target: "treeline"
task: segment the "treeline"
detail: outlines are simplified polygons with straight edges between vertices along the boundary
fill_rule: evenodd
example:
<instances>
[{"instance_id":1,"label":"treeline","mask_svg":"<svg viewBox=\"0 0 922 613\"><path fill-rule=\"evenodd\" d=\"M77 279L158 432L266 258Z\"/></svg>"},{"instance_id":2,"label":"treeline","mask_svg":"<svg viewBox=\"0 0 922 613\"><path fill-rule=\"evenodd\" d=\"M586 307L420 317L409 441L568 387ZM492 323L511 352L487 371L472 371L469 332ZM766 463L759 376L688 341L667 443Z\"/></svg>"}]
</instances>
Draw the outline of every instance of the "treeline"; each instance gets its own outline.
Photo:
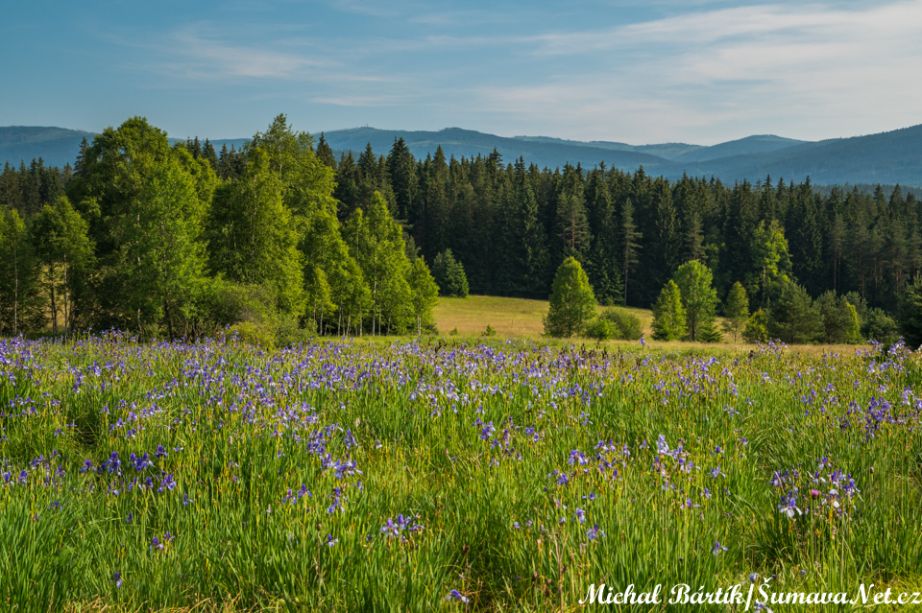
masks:
<instances>
[{"instance_id":1,"label":"treeline","mask_svg":"<svg viewBox=\"0 0 922 613\"><path fill-rule=\"evenodd\" d=\"M674 182L648 176L642 169L632 174L602 167L589 170L571 166L553 170L527 166L520 160L507 165L497 153L468 159L447 159L440 150L423 160L415 160L404 142L398 139L386 155L378 155L368 147L356 160L349 152L337 159L321 136L317 144L317 157L336 171L335 197L340 201L340 216L345 218L376 190L384 195L393 214L404 224L428 261L449 247L464 266L472 293L547 297L555 269L569 255L583 263L600 302L648 308L680 264L697 258L713 271L717 293L723 298L734 281L741 281L760 307L759 278L763 267L758 228L778 228L787 243L787 260L779 264L811 294L857 292L869 305L895 311L902 288L922 269L922 210L919 199L897 187L886 193L882 188L815 188L808 182L794 184L771 180L727 186L717 180L686 177ZM226 150L215 162L232 175L240 166Z\"/></svg>"},{"instance_id":2,"label":"treeline","mask_svg":"<svg viewBox=\"0 0 922 613\"><path fill-rule=\"evenodd\" d=\"M219 179L214 164L189 144L170 146L166 134L140 118L130 119L117 129L110 128L83 146L72 174L61 189L48 188L33 202L32 171L4 173L8 183L15 174L19 198L7 196L14 206L0 208L0 334L115 328L136 331L144 337L190 337L213 334L227 326L255 341L267 343L290 342L310 332L355 334L400 333L432 326L431 313L439 291L425 263L390 212L384 196L374 190L341 221L333 169L316 157L309 135L292 131L280 115L265 133L257 133L243 152L233 152L235 171Z\"/></svg>"},{"instance_id":3,"label":"treeline","mask_svg":"<svg viewBox=\"0 0 922 613\"><path fill-rule=\"evenodd\" d=\"M906 287L922 268L922 214L918 198L902 190L815 188L808 182L795 184L772 180L728 186L716 180L685 177L677 182L603 167L541 169L518 160L507 164L497 153L466 159L447 159L441 151L418 161L399 138L389 152L336 155L324 140L293 133L282 118L242 150L221 149L196 139L170 148L163 134L137 119L105 133L85 148L72 172L29 168L7 169L0 178L0 196L27 220L40 215L41 206L63 194L88 225L96 271L86 289L75 287L67 296L77 324L163 327L174 334L200 328L188 305L115 304L105 296L128 296L113 280L129 273L110 271L128 265L130 233L148 230L144 219L128 220L135 203L165 189L195 191L199 204L170 218L171 223L192 224L191 235L175 234L198 249L204 276L251 289L236 302L275 303L282 313L296 314L300 324L331 331L397 331L425 325L427 311L397 279L409 281L412 266L420 271L439 256L441 271L451 250L453 277L463 268L464 280L449 285L482 294L547 297L557 265L572 256L583 265L599 302L649 308L683 262L700 261L711 273L721 315L731 286L738 281L745 290L753 313L768 313L773 299L782 296L778 279L789 281L812 300L830 292L835 299L846 296L865 321L900 312ZM153 176L139 160L147 157L171 162L192 186L141 185ZM406 253L406 259L382 264L377 250ZM273 294L255 296L254 284ZM174 193L166 211L185 195ZM272 256L255 244L275 246ZM785 300L797 293L788 287Z\"/></svg>"}]
</instances>

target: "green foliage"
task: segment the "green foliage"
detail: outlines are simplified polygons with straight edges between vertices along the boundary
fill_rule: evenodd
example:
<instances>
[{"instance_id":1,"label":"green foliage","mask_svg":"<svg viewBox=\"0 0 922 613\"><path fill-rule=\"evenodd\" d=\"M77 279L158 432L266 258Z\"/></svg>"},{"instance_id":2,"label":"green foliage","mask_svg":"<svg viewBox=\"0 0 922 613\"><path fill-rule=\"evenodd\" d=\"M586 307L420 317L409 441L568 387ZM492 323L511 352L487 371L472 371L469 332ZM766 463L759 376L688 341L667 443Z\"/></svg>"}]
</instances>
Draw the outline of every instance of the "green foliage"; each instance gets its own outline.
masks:
<instances>
[{"instance_id":1,"label":"green foliage","mask_svg":"<svg viewBox=\"0 0 922 613\"><path fill-rule=\"evenodd\" d=\"M434 329L434 324L432 318L432 310L438 302L439 288L422 257L416 257L412 260L408 276L408 280L412 293L413 313L416 319L417 333L421 333L423 329Z\"/></svg>"},{"instance_id":2,"label":"green foliage","mask_svg":"<svg viewBox=\"0 0 922 613\"><path fill-rule=\"evenodd\" d=\"M304 313L304 281L300 254L297 248L298 237L293 227L292 217L282 198L283 186L278 176L270 170L268 155L261 149L255 147L250 150L248 162L243 175L223 186L217 195L208 220L208 232L211 270L237 283L270 286L277 297L279 310L298 317Z\"/></svg>"},{"instance_id":3,"label":"green foliage","mask_svg":"<svg viewBox=\"0 0 922 613\"><path fill-rule=\"evenodd\" d=\"M844 296L836 296L834 292L825 292L816 301L822 317L824 330L824 341L830 343L861 343L861 324L857 310Z\"/></svg>"},{"instance_id":4,"label":"green foliage","mask_svg":"<svg viewBox=\"0 0 922 613\"><path fill-rule=\"evenodd\" d=\"M411 329L415 323L413 291L408 281L412 265L407 256L401 229L391 215L383 195L375 192L366 210L356 209L346 224L344 234L352 255L362 268L363 275L371 290L371 329L373 334L383 332L402 333Z\"/></svg>"},{"instance_id":5,"label":"green foliage","mask_svg":"<svg viewBox=\"0 0 922 613\"><path fill-rule=\"evenodd\" d=\"M758 305L762 307L769 306L777 293L781 291L790 279L792 266L789 251L788 243L785 237L783 226L774 218L767 222L763 219L756 228L752 240L753 265L754 273L751 279L753 294L759 298Z\"/></svg>"},{"instance_id":6,"label":"green foliage","mask_svg":"<svg viewBox=\"0 0 922 613\"><path fill-rule=\"evenodd\" d=\"M900 316L899 320L900 330L907 345L914 349L922 345L922 275L918 275L908 284L903 293L900 305Z\"/></svg>"},{"instance_id":7,"label":"green foliage","mask_svg":"<svg viewBox=\"0 0 922 613\"><path fill-rule=\"evenodd\" d=\"M437 254L433 262L432 272L442 296L466 297L469 292L468 280L462 264L454 256L450 248Z\"/></svg>"},{"instance_id":8,"label":"green foliage","mask_svg":"<svg viewBox=\"0 0 922 613\"><path fill-rule=\"evenodd\" d=\"M744 287L741 283L737 281L731 287L727 295L724 307L725 317L724 330L733 335L734 340L738 340L740 335L746 327L749 316L749 307L748 296Z\"/></svg>"},{"instance_id":9,"label":"green foliage","mask_svg":"<svg viewBox=\"0 0 922 613\"><path fill-rule=\"evenodd\" d=\"M681 291L675 281L670 279L662 289L653 309L654 314L653 323L653 338L657 340L678 340L686 336L687 331L686 326L687 319L682 300Z\"/></svg>"},{"instance_id":10,"label":"green foliage","mask_svg":"<svg viewBox=\"0 0 922 613\"><path fill-rule=\"evenodd\" d=\"M765 310L760 308L753 312L749 317L743 332L743 336L747 342L756 343L761 343L766 342L770 339L768 328L769 323L768 319L768 315Z\"/></svg>"},{"instance_id":11,"label":"green foliage","mask_svg":"<svg viewBox=\"0 0 922 613\"><path fill-rule=\"evenodd\" d=\"M492 337L496 335L496 331L492 326L488 324L484 329L481 334L482 337Z\"/></svg>"},{"instance_id":12,"label":"green foliage","mask_svg":"<svg viewBox=\"0 0 922 613\"><path fill-rule=\"evenodd\" d=\"M686 317L686 330L685 339L693 341L702 341L711 342L720 340L720 336L715 327L715 313L718 302L717 293L713 286L713 277L711 271L698 260L692 260L685 263L678 268L673 278L679 288Z\"/></svg>"},{"instance_id":13,"label":"green foliage","mask_svg":"<svg viewBox=\"0 0 922 613\"><path fill-rule=\"evenodd\" d=\"M587 276L578 260L568 256L559 267L554 278L550 299L549 311L545 320L545 333L551 336L566 337L581 333L595 315L596 303L595 297Z\"/></svg>"},{"instance_id":14,"label":"green foliage","mask_svg":"<svg viewBox=\"0 0 922 613\"><path fill-rule=\"evenodd\" d=\"M615 338L618 332L616 325L611 321L598 316L588 324L585 329L585 334L587 337L599 340L607 340Z\"/></svg>"},{"instance_id":15,"label":"green foliage","mask_svg":"<svg viewBox=\"0 0 922 613\"><path fill-rule=\"evenodd\" d=\"M17 335L40 327L42 319L41 306L41 298L39 292L39 266L24 222L17 210L0 208L0 334Z\"/></svg>"},{"instance_id":16,"label":"green foliage","mask_svg":"<svg viewBox=\"0 0 922 613\"><path fill-rule=\"evenodd\" d=\"M803 287L789 280L781 283L777 297L769 310L768 325L768 332L771 338L775 338L787 343L810 343L819 342L824 335L823 320L820 310Z\"/></svg>"},{"instance_id":17,"label":"green foliage","mask_svg":"<svg viewBox=\"0 0 922 613\"><path fill-rule=\"evenodd\" d=\"M642 325L640 319L625 309L615 308L605 308L599 318L615 325L613 338L625 340L636 340L642 337L643 331Z\"/></svg>"},{"instance_id":18,"label":"green foliage","mask_svg":"<svg viewBox=\"0 0 922 613\"><path fill-rule=\"evenodd\" d=\"M48 310L53 334L58 335L60 319L66 329L73 329L80 313L91 309L90 277L94 261L94 246L88 235L89 225L73 207L68 198L62 194L52 205L46 204L30 223L30 239L35 248L35 254L42 269L41 280L48 302Z\"/></svg>"},{"instance_id":19,"label":"green foliage","mask_svg":"<svg viewBox=\"0 0 922 613\"><path fill-rule=\"evenodd\" d=\"M900 329L899 325L895 319L880 308L873 307L868 309L864 318L861 333L864 338L870 341L876 341L888 345L890 345L897 341L900 336Z\"/></svg>"}]
</instances>

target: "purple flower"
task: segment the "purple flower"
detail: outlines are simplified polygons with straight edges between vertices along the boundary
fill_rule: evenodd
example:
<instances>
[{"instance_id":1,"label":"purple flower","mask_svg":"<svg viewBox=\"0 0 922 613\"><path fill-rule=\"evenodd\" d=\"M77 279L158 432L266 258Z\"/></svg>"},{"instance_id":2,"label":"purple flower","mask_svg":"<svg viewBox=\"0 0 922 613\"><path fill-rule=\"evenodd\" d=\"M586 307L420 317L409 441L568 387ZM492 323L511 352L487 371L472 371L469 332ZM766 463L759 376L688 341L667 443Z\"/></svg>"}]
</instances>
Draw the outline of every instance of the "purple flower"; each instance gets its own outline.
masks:
<instances>
[{"instance_id":1,"label":"purple flower","mask_svg":"<svg viewBox=\"0 0 922 613\"><path fill-rule=\"evenodd\" d=\"M711 551L713 555L717 555L728 550L728 548L720 543L719 541L715 541Z\"/></svg>"},{"instance_id":2,"label":"purple flower","mask_svg":"<svg viewBox=\"0 0 922 613\"><path fill-rule=\"evenodd\" d=\"M469 601L469 599L456 589L452 589L446 597L446 600L456 600L462 603L467 604Z\"/></svg>"},{"instance_id":3,"label":"purple flower","mask_svg":"<svg viewBox=\"0 0 922 613\"><path fill-rule=\"evenodd\" d=\"M587 536L590 541L594 541L601 536L604 536L604 531L600 530L598 524L596 524L587 531Z\"/></svg>"},{"instance_id":4,"label":"purple flower","mask_svg":"<svg viewBox=\"0 0 922 613\"><path fill-rule=\"evenodd\" d=\"M122 584L122 579L121 574L119 571L115 571L113 575L113 581L115 584L116 589L121 588Z\"/></svg>"}]
</instances>

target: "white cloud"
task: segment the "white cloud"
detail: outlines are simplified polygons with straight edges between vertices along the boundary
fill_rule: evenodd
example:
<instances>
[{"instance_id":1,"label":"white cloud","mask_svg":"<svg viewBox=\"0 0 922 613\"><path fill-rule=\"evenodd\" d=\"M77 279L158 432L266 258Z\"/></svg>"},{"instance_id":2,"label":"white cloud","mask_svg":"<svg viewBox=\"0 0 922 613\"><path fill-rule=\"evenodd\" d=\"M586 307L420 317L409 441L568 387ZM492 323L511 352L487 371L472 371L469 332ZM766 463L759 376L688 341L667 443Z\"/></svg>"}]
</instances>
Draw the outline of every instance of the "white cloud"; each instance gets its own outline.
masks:
<instances>
[{"instance_id":1,"label":"white cloud","mask_svg":"<svg viewBox=\"0 0 922 613\"><path fill-rule=\"evenodd\" d=\"M922 122L917 100L922 99L922 82L915 76L922 73L922 0L915 0L846 9L825 5L792 6L775 4L712 10L632 24L603 31L556 33L534 37L536 62L565 62L568 55L584 68L550 75L543 84L479 88L482 106L507 117L526 115L536 122L543 120L568 137L619 138L643 143L677 137L709 141L741 136L760 124L807 139L876 131Z\"/></svg>"}]
</instances>

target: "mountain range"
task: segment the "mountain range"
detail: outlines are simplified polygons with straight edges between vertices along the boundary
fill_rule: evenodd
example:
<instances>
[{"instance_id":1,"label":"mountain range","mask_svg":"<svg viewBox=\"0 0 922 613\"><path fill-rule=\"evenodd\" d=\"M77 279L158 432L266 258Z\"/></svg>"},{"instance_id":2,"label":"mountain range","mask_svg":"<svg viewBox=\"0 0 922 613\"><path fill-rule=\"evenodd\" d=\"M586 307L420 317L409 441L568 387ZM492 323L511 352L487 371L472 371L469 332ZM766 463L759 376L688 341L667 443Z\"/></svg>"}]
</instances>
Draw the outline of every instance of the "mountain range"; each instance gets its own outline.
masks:
<instances>
[{"instance_id":1,"label":"mountain range","mask_svg":"<svg viewBox=\"0 0 922 613\"><path fill-rule=\"evenodd\" d=\"M809 178L816 185L855 184L895 184L922 187L922 124L912 127L871 135L815 141L804 141L772 135L755 135L710 146L681 143L638 145L609 141L579 141L540 136L505 137L459 128L448 128L438 131L385 130L367 127L325 132L325 138L338 155L349 150L357 156L369 143L378 154L387 153L396 138L403 138L414 155L421 158L432 154L440 146L448 157L487 155L496 149L507 163L519 158L542 167L560 167L567 163L593 167L602 162L611 167L632 171L642 166L648 174L675 179L683 175L716 177L726 182L772 178L799 181ZM62 166L74 162L83 138L92 139L93 133L54 127L0 127L0 163L17 164L41 157L48 165ZM215 148L244 146L248 139L212 139Z\"/></svg>"}]
</instances>

